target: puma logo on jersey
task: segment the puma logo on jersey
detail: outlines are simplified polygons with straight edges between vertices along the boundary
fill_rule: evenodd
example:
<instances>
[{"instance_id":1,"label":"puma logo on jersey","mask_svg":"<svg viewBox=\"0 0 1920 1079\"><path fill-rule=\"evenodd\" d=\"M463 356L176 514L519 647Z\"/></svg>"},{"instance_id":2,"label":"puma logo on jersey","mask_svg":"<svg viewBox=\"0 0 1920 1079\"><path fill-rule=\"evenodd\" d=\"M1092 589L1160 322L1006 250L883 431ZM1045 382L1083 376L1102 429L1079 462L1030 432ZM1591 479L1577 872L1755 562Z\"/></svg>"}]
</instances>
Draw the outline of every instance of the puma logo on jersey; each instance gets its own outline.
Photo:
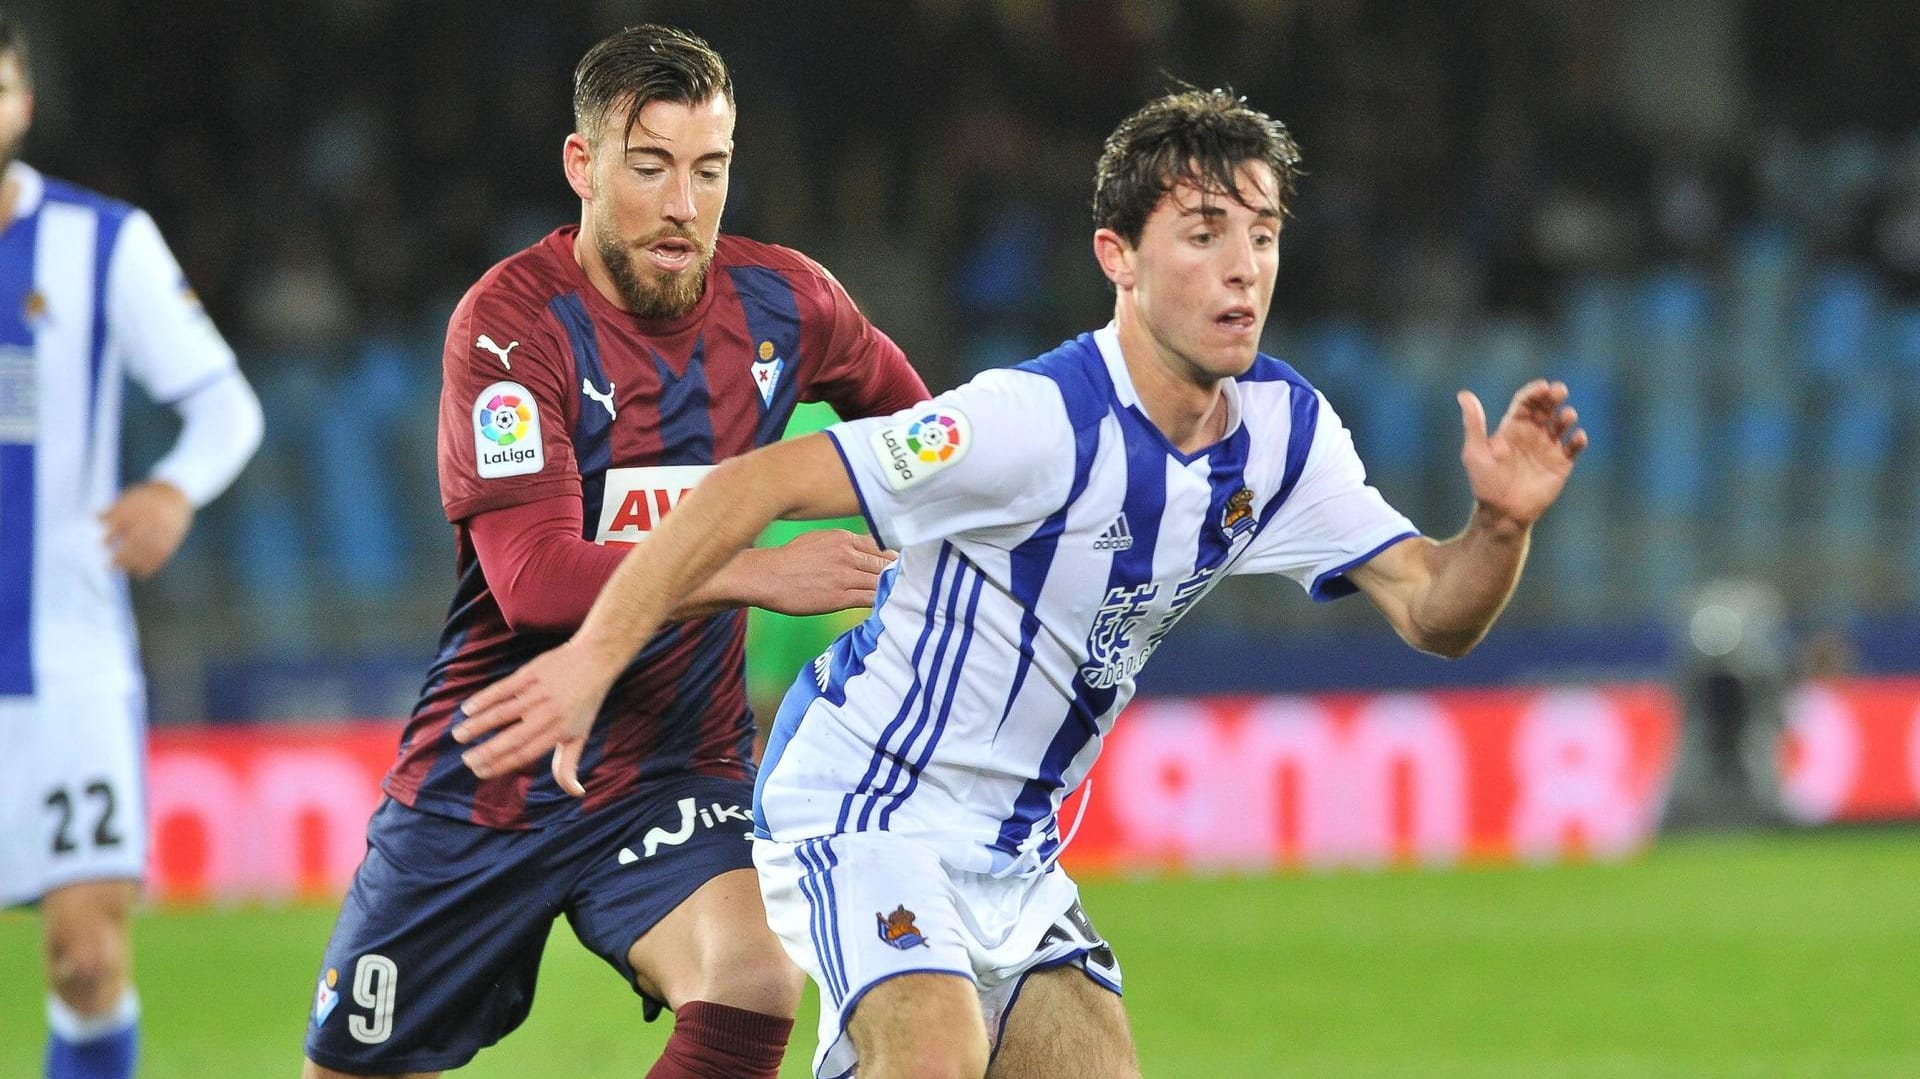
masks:
<instances>
[{"instance_id":1,"label":"puma logo on jersey","mask_svg":"<svg viewBox=\"0 0 1920 1079\"><path fill-rule=\"evenodd\" d=\"M521 343L516 340L503 347L499 345L487 334L480 334L475 343L477 347L495 354L507 369L511 371L511 365L508 354Z\"/></svg>"},{"instance_id":2,"label":"puma logo on jersey","mask_svg":"<svg viewBox=\"0 0 1920 1079\"><path fill-rule=\"evenodd\" d=\"M1098 550L1126 551L1131 548L1133 541L1130 531L1130 527L1123 511L1093 543L1093 549Z\"/></svg>"},{"instance_id":3,"label":"puma logo on jersey","mask_svg":"<svg viewBox=\"0 0 1920 1079\"><path fill-rule=\"evenodd\" d=\"M701 809L694 797L685 797L677 801L680 817L678 825L672 830L661 827L650 828L643 836L642 853L637 855L628 847L622 847L617 856L618 864L627 865L640 860L653 858L662 847L682 845L692 837L697 825L711 829L733 819L748 826L742 837L751 838L751 816L737 804L725 805L715 802Z\"/></svg>"},{"instance_id":4,"label":"puma logo on jersey","mask_svg":"<svg viewBox=\"0 0 1920 1079\"><path fill-rule=\"evenodd\" d=\"M589 380L583 378L581 386L582 392L591 399L599 403L606 409L610 420L616 417L613 393L616 384L609 383L607 390L603 393L595 389Z\"/></svg>"}]
</instances>

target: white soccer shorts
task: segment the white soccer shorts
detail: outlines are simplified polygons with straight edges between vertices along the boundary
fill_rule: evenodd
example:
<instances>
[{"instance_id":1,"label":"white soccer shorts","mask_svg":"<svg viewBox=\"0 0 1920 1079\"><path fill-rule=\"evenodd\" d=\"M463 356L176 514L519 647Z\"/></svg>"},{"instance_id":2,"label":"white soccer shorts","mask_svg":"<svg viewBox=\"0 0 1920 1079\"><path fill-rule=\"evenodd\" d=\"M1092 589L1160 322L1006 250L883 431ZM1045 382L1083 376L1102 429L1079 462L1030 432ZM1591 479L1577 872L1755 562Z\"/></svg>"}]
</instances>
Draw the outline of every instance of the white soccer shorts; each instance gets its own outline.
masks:
<instances>
[{"instance_id":1,"label":"white soccer shorts","mask_svg":"<svg viewBox=\"0 0 1920 1079\"><path fill-rule=\"evenodd\" d=\"M863 832L786 843L755 839L754 857L770 924L789 955L820 988L819 1047L812 1062L817 1079L837 1079L851 1074L857 1059L845 1023L865 993L887 979L908 973L933 972L961 975L975 983L990 1040L997 1044L1002 1021L1017 997L1026 974L1071 962L1102 986L1119 994L1122 976L1111 952L1079 909L1077 885L1057 866L1038 876L999 878L951 869L926 843L884 832Z\"/></svg>"},{"instance_id":2,"label":"white soccer shorts","mask_svg":"<svg viewBox=\"0 0 1920 1079\"><path fill-rule=\"evenodd\" d=\"M35 697L0 697L0 792L0 907L32 902L61 887L86 881L143 878L147 853L144 771L145 733L142 691L103 694L91 689L43 688Z\"/></svg>"}]
</instances>

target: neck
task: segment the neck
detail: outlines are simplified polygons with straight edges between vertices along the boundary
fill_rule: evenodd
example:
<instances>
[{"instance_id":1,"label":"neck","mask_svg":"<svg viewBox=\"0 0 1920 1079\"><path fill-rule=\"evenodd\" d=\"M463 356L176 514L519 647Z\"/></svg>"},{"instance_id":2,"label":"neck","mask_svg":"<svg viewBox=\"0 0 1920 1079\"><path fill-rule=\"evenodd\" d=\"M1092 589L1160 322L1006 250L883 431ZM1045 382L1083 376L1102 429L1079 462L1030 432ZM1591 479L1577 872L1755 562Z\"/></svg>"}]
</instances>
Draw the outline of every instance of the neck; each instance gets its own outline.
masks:
<instances>
[{"instance_id":1,"label":"neck","mask_svg":"<svg viewBox=\"0 0 1920 1079\"><path fill-rule=\"evenodd\" d=\"M19 202L21 184L9 164L0 166L0 191L0 229L14 221Z\"/></svg>"},{"instance_id":2,"label":"neck","mask_svg":"<svg viewBox=\"0 0 1920 1079\"><path fill-rule=\"evenodd\" d=\"M1226 433L1228 410L1220 380L1203 376L1189 363L1158 340L1135 312L1123 305L1116 315L1119 342L1128 373L1146 416L1182 454L1191 454L1220 440Z\"/></svg>"}]
</instances>

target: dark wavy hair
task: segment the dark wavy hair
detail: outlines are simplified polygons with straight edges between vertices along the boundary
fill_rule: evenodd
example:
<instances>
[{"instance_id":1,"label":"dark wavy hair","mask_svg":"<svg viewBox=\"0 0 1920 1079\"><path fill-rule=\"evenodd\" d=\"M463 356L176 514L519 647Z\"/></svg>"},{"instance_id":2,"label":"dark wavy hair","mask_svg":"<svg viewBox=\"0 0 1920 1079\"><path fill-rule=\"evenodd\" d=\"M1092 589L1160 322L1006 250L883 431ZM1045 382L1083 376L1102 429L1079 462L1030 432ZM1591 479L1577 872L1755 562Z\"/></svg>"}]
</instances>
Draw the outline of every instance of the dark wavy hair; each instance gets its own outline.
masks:
<instances>
[{"instance_id":1,"label":"dark wavy hair","mask_svg":"<svg viewBox=\"0 0 1920 1079\"><path fill-rule=\"evenodd\" d=\"M695 105L722 94L731 106L734 102L733 82L723 59L703 39L680 29L653 24L629 27L599 42L584 55L574 72L573 112L577 132L596 139L611 110L625 108L629 134L642 108L653 101Z\"/></svg>"},{"instance_id":2,"label":"dark wavy hair","mask_svg":"<svg viewBox=\"0 0 1920 1079\"><path fill-rule=\"evenodd\" d=\"M1147 219L1167 192L1184 180L1209 193L1239 197L1235 171L1247 162L1260 161L1270 165L1278 182L1277 209L1284 215L1301 171L1299 149L1284 124L1255 109L1230 89L1203 90L1179 83L1177 89L1154 100L1123 120L1107 139L1096 167L1092 211L1095 227L1112 229L1132 244L1138 244Z\"/></svg>"}]
</instances>

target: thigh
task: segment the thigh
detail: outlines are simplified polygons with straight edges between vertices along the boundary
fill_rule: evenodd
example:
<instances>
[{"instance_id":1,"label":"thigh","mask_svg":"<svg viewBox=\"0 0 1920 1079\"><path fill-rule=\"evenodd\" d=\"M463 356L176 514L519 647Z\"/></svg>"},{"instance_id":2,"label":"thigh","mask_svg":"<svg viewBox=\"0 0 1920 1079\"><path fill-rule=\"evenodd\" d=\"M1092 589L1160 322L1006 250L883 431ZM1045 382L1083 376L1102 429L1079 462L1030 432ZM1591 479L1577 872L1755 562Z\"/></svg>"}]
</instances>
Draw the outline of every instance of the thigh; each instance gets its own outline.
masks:
<instances>
[{"instance_id":1,"label":"thigh","mask_svg":"<svg viewBox=\"0 0 1920 1079\"><path fill-rule=\"evenodd\" d=\"M711 878L631 946L627 957L643 995L676 1010L687 1001L705 1001L790 1019L798 1008L804 975L788 958L768 925L755 874L751 869L735 869Z\"/></svg>"},{"instance_id":2,"label":"thigh","mask_svg":"<svg viewBox=\"0 0 1920 1079\"><path fill-rule=\"evenodd\" d=\"M900 1075L979 1076L985 1074L989 1053L987 1035L972 980L939 973L905 974L874 985L860 998L847 1021L847 1032L856 1052L860 1079L887 1079Z\"/></svg>"},{"instance_id":3,"label":"thigh","mask_svg":"<svg viewBox=\"0 0 1920 1079\"><path fill-rule=\"evenodd\" d=\"M570 891L566 913L580 941L614 967L645 1000L648 1019L660 1009L698 998L773 1014L797 1005L798 976L785 961L769 930L751 871L751 784L698 775L646 787L619 804L601 809L584 821L572 855L585 867ZM769 995L751 987L766 986L769 976L776 990Z\"/></svg>"},{"instance_id":4,"label":"thigh","mask_svg":"<svg viewBox=\"0 0 1920 1079\"><path fill-rule=\"evenodd\" d=\"M422 812L388 801L377 810L369 827L367 856L355 874L324 955L307 1025L306 1056L316 1064L354 1076L441 1071L457 1067L519 1025L530 1009L540 958L566 882L548 881L552 828L508 833Z\"/></svg>"},{"instance_id":5,"label":"thigh","mask_svg":"<svg viewBox=\"0 0 1920 1079\"><path fill-rule=\"evenodd\" d=\"M146 859L145 795L142 782L144 738L140 704L136 694L77 693L52 687L33 698L8 700L0 711L0 729L7 737L5 782L0 783L0 817L8 826L0 831L0 905L30 902L64 886L91 881L141 879Z\"/></svg>"},{"instance_id":6,"label":"thigh","mask_svg":"<svg viewBox=\"0 0 1920 1079\"><path fill-rule=\"evenodd\" d=\"M1140 1074L1135 1051L1120 995L1093 980L1080 966L1069 963L1033 972L1024 978L1004 1020L989 1075L993 1079L1136 1079Z\"/></svg>"},{"instance_id":7,"label":"thigh","mask_svg":"<svg viewBox=\"0 0 1920 1079\"><path fill-rule=\"evenodd\" d=\"M847 1023L866 998L895 981L922 974L938 975L939 984L964 988L972 1024L981 1024L972 956L977 946L945 870L935 853L920 844L881 833L855 833L789 843L758 839L753 848L768 920L789 955L821 989L815 1073L827 1076L845 1075L858 1061Z\"/></svg>"}]
</instances>

